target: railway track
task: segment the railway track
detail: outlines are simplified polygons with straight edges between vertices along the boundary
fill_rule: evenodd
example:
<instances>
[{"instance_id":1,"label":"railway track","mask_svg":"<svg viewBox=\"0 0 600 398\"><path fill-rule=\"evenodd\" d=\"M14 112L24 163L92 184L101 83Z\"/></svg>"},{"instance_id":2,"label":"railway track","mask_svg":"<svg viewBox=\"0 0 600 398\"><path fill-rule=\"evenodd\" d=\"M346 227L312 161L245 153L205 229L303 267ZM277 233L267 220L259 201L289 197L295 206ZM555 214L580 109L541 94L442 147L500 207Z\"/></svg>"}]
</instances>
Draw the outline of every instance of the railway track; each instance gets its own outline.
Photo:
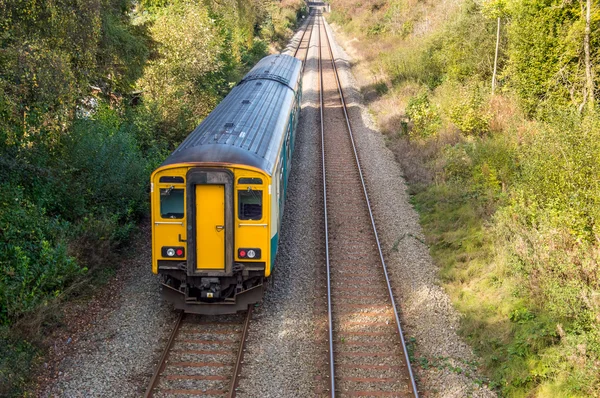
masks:
<instances>
[{"instance_id":1,"label":"railway track","mask_svg":"<svg viewBox=\"0 0 600 398\"><path fill-rule=\"evenodd\" d=\"M418 397L418 393L383 256L361 167L352 132L352 124L349 117L328 34L322 15L318 13L317 18L318 30L319 71L322 153L323 193L326 251L329 360L330 383L329 388L331 396L371 396Z\"/></svg>"},{"instance_id":2,"label":"railway track","mask_svg":"<svg viewBox=\"0 0 600 398\"><path fill-rule=\"evenodd\" d=\"M252 306L245 313L227 316L199 316L180 313L169 339L165 350L156 368L155 372L145 393L145 397L208 396L235 397L242 363L244 356L244 348L248 334L248 328L252 315Z\"/></svg>"},{"instance_id":3,"label":"railway track","mask_svg":"<svg viewBox=\"0 0 600 398\"><path fill-rule=\"evenodd\" d=\"M293 56L299 59L303 60L303 72L305 66L313 30L315 17L312 12L309 15L309 20L307 21L305 29L304 29L299 43L294 52ZM310 33L306 36L307 32Z\"/></svg>"},{"instance_id":4,"label":"railway track","mask_svg":"<svg viewBox=\"0 0 600 398\"><path fill-rule=\"evenodd\" d=\"M210 396L235 397L241 372L249 326L252 315L252 306L243 314L220 316L203 316L180 313L176 321L165 348L144 395L146 397ZM293 56L301 59L306 63L315 17L311 15L304 28L299 44L295 49Z\"/></svg>"}]
</instances>

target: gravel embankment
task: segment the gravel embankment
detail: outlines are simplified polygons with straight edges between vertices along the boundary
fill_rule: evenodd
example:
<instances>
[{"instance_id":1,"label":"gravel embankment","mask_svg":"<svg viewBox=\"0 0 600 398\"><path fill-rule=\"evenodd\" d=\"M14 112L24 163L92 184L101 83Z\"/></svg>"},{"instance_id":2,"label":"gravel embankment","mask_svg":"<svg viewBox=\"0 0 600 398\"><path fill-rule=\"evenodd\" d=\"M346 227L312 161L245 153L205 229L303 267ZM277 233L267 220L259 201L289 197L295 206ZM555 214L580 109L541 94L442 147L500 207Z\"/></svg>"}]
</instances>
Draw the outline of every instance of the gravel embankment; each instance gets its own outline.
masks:
<instances>
[{"instance_id":1,"label":"gravel embankment","mask_svg":"<svg viewBox=\"0 0 600 398\"><path fill-rule=\"evenodd\" d=\"M401 310L405 335L416 338L416 356L426 358L432 362L441 357L445 363L469 372L469 376L451 370L451 366L442 366L441 370L433 367L426 370L413 363L413 367L420 379L419 388L429 396L458 397L470 396L483 397L496 396L493 392L476 384L476 380L482 380L476 369L470 369L469 364L477 359L470 348L456 333L459 323L459 316L447 295L438 283L437 268L430 257L419 222L418 215L409 202L409 197L399 164L395 161L393 153L385 146L383 135L377 131L377 127L363 103L361 95L351 69L351 58L335 41L333 50L342 83L361 163L365 176L377 226L397 303ZM333 35L331 28L327 25L329 32Z\"/></svg>"},{"instance_id":2,"label":"gravel embankment","mask_svg":"<svg viewBox=\"0 0 600 398\"><path fill-rule=\"evenodd\" d=\"M322 320L322 286L319 265L324 264L323 255L322 230L320 160L320 138L318 120L318 93L316 89L317 68L316 51L314 46L309 53L303 83L303 97L302 108L293 156L292 169L289 182L273 284L267 292L263 303L255 312L250 328L242 380L239 385L238 397L301 397L312 396L320 387L323 369L315 365L322 363L324 349L318 340L316 329ZM293 41L298 42L301 35L300 31ZM311 39L315 47L315 33Z\"/></svg>"},{"instance_id":3,"label":"gravel embankment","mask_svg":"<svg viewBox=\"0 0 600 398\"><path fill-rule=\"evenodd\" d=\"M107 310L101 309L91 317L92 326L79 336L74 336L73 348L57 367L58 374L53 384L38 394L45 397L138 397L142 395L149 381L175 319L175 314L167 303L160 297L158 279L151 273L150 264L149 233L145 233L131 250L139 255L131 262L122 266L105 289L110 289L114 286L119 286L110 294L104 295L110 302L105 304L111 308Z\"/></svg>"}]
</instances>

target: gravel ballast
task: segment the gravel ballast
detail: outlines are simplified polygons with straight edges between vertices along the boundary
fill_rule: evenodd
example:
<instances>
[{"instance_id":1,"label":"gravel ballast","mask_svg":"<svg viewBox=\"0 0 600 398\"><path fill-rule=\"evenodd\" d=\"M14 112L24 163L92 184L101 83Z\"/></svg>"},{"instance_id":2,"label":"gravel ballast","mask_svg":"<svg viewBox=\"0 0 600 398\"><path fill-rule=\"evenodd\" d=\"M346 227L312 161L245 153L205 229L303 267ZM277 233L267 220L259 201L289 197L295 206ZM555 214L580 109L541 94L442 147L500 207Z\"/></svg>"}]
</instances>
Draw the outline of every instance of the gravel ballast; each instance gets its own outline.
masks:
<instances>
[{"instance_id":1,"label":"gravel ballast","mask_svg":"<svg viewBox=\"0 0 600 398\"><path fill-rule=\"evenodd\" d=\"M260 307L256 309L251 323L238 397L289 397L312 396L321 378L321 368L315 365L322 362L324 348L316 341L315 326L319 321L320 316L314 296L322 293L318 267L323 264L322 221L321 208L322 204L320 170L320 137L318 121L318 93L316 89L316 29L311 39L313 43L308 56L303 83L302 109L298 127L285 207L273 282ZM293 40L298 42L302 32L298 32Z\"/></svg>"},{"instance_id":2,"label":"gravel ballast","mask_svg":"<svg viewBox=\"0 0 600 398\"><path fill-rule=\"evenodd\" d=\"M174 323L176 315L168 304L160 297L158 279L151 271L151 264L149 242L149 233L145 233L139 240L136 247L132 249L139 256L129 263L123 265L105 289L109 289L114 286L119 286L110 297L112 310L99 312L94 316L93 326L78 338L71 352L58 366L58 378L39 395L47 397L139 397L143 394Z\"/></svg>"}]
</instances>

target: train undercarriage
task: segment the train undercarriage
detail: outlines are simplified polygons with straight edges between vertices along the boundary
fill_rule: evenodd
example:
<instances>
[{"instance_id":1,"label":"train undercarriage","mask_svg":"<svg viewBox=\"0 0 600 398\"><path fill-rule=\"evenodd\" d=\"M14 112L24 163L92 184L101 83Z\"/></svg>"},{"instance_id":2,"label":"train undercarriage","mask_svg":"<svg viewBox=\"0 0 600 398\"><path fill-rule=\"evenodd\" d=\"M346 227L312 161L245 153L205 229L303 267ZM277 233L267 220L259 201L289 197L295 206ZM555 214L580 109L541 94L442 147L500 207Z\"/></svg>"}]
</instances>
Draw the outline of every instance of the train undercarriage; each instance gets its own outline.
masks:
<instances>
[{"instance_id":1,"label":"train undercarriage","mask_svg":"<svg viewBox=\"0 0 600 398\"><path fill-rule=\"evenodd\" d=\"M162 296L173 304L175 308L183 310L188 313L211 315L224 314L233 314L247 309L248 305L255 304L261 300L264 292L264 264L256 263L235 263L231 273L215 272L205 272L199 275L188 275L186 262L180 262L177 267L171 266L167 269L159 266L159 271Z\"/></svg>"}]
</instances>

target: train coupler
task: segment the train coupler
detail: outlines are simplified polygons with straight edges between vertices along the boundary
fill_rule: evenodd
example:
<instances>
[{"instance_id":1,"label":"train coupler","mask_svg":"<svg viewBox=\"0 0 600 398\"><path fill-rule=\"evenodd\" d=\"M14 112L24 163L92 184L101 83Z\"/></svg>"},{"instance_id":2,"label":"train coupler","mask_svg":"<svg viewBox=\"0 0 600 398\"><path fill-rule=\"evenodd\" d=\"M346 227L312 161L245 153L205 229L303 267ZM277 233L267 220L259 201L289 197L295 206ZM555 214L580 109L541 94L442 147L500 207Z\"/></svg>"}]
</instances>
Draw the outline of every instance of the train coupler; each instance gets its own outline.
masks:
<instances>
[{"instance_id":1,"label":"train coupler","mask_svg":"<svg viewBox=\"0 0 600 398\"><path fill-rule=\"evenodd\" d=\"M221 294L221 286L219 278L201 278L200 291L200 297L204 299L213 299L220 298Z\"/></svg>"}]
</instances>

